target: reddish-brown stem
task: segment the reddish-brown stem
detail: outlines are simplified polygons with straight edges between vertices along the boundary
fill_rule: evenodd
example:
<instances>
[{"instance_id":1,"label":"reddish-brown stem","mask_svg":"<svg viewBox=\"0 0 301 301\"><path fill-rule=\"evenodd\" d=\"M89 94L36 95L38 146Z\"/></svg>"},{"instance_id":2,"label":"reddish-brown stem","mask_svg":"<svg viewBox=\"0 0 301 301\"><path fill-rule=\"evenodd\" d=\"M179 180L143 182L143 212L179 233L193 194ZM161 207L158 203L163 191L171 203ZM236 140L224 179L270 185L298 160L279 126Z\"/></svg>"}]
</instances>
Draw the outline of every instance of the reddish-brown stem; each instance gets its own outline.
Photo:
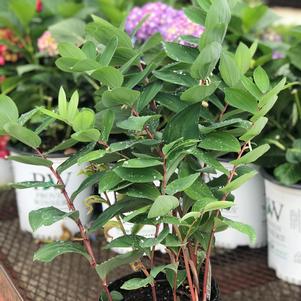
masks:
<instances>
[{"instance_id":1,"label":"reddish-brown stem","mask_svg":"<svg viewBox=\"0 0 301 301\"><path fill-rule=\"evenodd\" d=\"M93 249L91 243L91 242L81 221L79 217L76 222L78 226L80 233L82 239L86 250L90 257L90 263L91 267L95 268L96 266L96 260ZM62 185L61 191L64 196L65 199L67 204L70 211L76 211L76 209L67 192L65 186L64 182L61 177L59 173L52 167L54 166L49 166L50 170L57 180L58 184ZM113 301L110 293L108 289L107 285L105 281L103 281L102 284L106 292L109 301ZM37 153L41 158L46 159L45 155L37 149L36 150Z\"/></svg>"},{"instance_id":2,"label":"reddish-brown stem","mask_svg":"<svg viewBox=\"0 0 301 301\"><path fill-rule=\"evenodd\" d=\"M157 301L157 297L156 292L155 283L153 283L155 282L151 283L152 297L153 301ZM149 277L150 275L146 268L142 265L142 270L146 277Z\"/></svg>"},{"instance_id":3,"label":"reddish-brown stem","mask_svg":"<svg viewBox=\"0 0 301 301\"><path fill-rule=\"evenodd\" d=\"M192 279L191 274L189 263L189 257L188 252L186 246L182 247L182 250L184 261L187 277L187 282L188 280L189 287L191 298L192 301L196 301L195 292Z\"/></svg>"},{"instance_id":4,"label":"reddish-brown stem","mask_svg":"<svg viewBox=\"0 0 301 301\"><path fill-rule=\"evenodd\" d=\"M103 285L104 289L109 300L109 301L113 301L111 294L108 288L107 282L105 281L104 280Z\"/></svg>"},{"instance_id":5,"label":"reddish-brown stem","mask_svg":"<svg viewBox=\"0 0 301 301\"><path fill-rule=\"evenodd\" d=\"M152 249L150 261L151 266L152 268L154 264L155 246L153 246ZM159 233L160 225L161 224L157 224L156 227L155 234L154 238L156 239Z\"/></svg>"},{"instance_id":6,"label":"reddish-brown stem","mask_svg":"<svg viewBox=\"0 0 301 301\"><path fill-rule=\"evenodd\" d=\"M218 117L218 120L221 121L223 117L223 116L227 110L227 109L229 105L230 104L226 103L223 109Z\"/></svg>"},{"instance_id":7,"label":"reddish-brown stem","mask_svg":"<svg viewBox=\"0 0 301 301\"><path fill-rule=\"evenodd\" d=\"M205 263L205 267L203 285L203 294L202 301L207 301L207 287L209 270L211 251L212 247L212 243L215 231L215 227L213 227L211 232L207 250L206 251ZM240 159L247 148L249 144L249 142L245 142L240 151L238 155L237 159ZM228 177L227 184L229 184L232 180L236 172L236 166L234 166L231 171ZM225 193L222 198L223 202L227 197L229 193ZM218 217L220 212L216 210L216 217Z\"/></svg>"}]
</instances>

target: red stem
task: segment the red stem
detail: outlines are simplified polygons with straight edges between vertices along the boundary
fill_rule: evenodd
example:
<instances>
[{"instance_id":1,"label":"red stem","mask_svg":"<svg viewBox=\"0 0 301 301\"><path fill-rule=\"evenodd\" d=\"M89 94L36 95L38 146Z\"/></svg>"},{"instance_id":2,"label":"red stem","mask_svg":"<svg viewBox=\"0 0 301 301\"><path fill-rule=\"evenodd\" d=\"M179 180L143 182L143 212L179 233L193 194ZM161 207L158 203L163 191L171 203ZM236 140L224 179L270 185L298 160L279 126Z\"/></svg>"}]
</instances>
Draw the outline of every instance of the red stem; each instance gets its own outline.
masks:
<instances>
[{"instance_id":1,"label":"red stem","mask_svg":"<svg viewBox=\"0 0 301 301\"><path fill-rule=\"evenodd\" d=\"M210 260L212 245L212 243L215 231L215 225L212 229L210 236L208 247L206 252L205 267L203 285L203 294L202 301L207 301L207 289L208 277ZM240 159L248 146L249 142L245 142L245 143L242 147L238 155L237 159ZM229 184L232 180L236 172L236 166L234 166L229 175L228 178L227 184ZM225 201L229 193L225 193L223 196L222 200ZM217 218L220 212L221 211L218 211L220 210L216 211L216 216Z\"/></svg>"},{"instance_id":2,"label":"red stem","mask_svg":"<svg viewBox=\"0 0 301 301\"><path fill-rule=\"evenodd\" d=\"M188 257L187 250L185 247L182 247L182 249L184 261L187 277L191 298L192 301L196 301L194 288L192 280Z\"/></svg>"},{"instance_id":3,"label":"red stem","mask_svg":"<svg viewBox=\"0 0 301 301\"><path fill-rule=\"evenodd\" d=\"M91 242L81 221L79 217L76 222L80 231L80 234L82 238L85 248L90 257L90 263L91 267L95 268L96 266L96 260L93 249L91 243ZM65 185L59 173L51 166L49 168L58 181L58 184L62 185L62 187L61 191L65 198L67 204L70 211L76 211L76 209L67 192L65 188ZM106 292L109 301L113 301L112 297L109 291L105 280L104 282L103 280L102 284ZM36 151L41 158L46 159L46 158L37 148Z\"/></svg>"}]
</instances>

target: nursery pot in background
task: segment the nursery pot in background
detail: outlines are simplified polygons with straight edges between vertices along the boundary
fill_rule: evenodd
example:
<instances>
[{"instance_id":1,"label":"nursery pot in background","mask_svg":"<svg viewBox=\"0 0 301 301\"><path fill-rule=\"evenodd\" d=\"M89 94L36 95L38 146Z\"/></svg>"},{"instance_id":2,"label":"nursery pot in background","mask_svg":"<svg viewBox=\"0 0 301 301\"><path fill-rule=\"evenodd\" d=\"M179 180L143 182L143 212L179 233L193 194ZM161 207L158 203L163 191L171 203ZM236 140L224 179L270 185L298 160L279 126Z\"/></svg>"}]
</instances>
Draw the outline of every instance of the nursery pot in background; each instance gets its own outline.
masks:
<instances>
[{"instance_id":1,"label":"nursery pot in background","mask_svg":"<svg viewBox=\"0 0 301 301\"><path fill-rule=\"evenodd\" d=\"M152 296L151 287L149 286L135 290L124 290L119 288L127 281L134 278L145 278L144 274L140 272L134 273L121 278L113 282L109 286L109 291L117 291L123 295L123 301L141 301L152 300ZM157 301L173 301L172 289L166 278L164 273L160 273L156 278L156 283ZM211 297L209 301L221 301L220 293L216 281L212 277L211 286ZM181 301L187 301L191 300L189 293L183 286L180 286L177 291Z\"/></svg>"},{"instance_id":2,"label":"nursery pot in background","mask_svg":"<svg viewBox=\"0 0 301 301\"><path fill-rule=\"evenodd\" d=\"M0 174L1 172L0 181L0 186L5 185L11 182L13 182L13 177L12 166L10 161L3 158L0 158Z\"/></svg>"},{"instance_id":3,"label":"nursery pot in background","mask_svg":"<svg viewBox=\"0 0 301 301\"><path fill-rule=\"evenodd\" d=\"M59 188L30 188L28 189L17 189L16 192L19 217L21 230L24 231L33 232L29 223L29 215L30 211L46 207L53 206L63 211L69 211L66 201ZM51 181L55 183L57 182L54 176L47 167L30 165L12 161L15 182L32 181L43 181L47 182ZM63 234L67 234L75 235L78 231L78 227L74 221L68 218L62 220L57 222L50 226L43 226L33 233L34 238L45 240L47 239L56 240L61 239ZM79 186L86 177L84 174L80 174L83 167L76 164L62 172L61 176L66 186L66 190L70 196ZM93 192L88 188L83 191L75 198L74 203L75 207L79 212L81 221L85 224L87 223L89 219L87 207L84 204L84 200ZM56 168L68 158L66 157L52 157L48 160L52 160L54 169Z\"/></svg>"},{"instance_id":4,"label":"nursery pot in background","mask_svg":"<svg viewBox=\"0 0 301 301\"><path fill-rule=\"evenodd\" d=\"M269 267L275 269L277 276L281 279L294 284L301 285L301 185L295 185L290 187L282 185L275 180L270 176L265 173L265 185L266 191L267 213L268 239L268 263Z\"/></svg>"},{"instance_id":5,"label":"nursery pot in background","mask_svg":"<svg viewBox=\"0 0 301 301\"><path fill-rule=\"evenodd\" d=\"M248 246L252 248L257 248L265 246L267 242L266 223L265 198L264 185L264 180L259 171L255 176L232 193L235 197L235 205L229 209L222 210L222 215L227 218L250 225L256 231L256 241L253 245L246 235L233 229L228 229L222 232L216 233L216 246L226 248L233 249L239 246ZM221 162L228 170L232 170L233 166L227 162ZM252 165L252 167L257 168L256 166ZM222 174L217 174L218 176Z\"/></svg>"}]
</instances>

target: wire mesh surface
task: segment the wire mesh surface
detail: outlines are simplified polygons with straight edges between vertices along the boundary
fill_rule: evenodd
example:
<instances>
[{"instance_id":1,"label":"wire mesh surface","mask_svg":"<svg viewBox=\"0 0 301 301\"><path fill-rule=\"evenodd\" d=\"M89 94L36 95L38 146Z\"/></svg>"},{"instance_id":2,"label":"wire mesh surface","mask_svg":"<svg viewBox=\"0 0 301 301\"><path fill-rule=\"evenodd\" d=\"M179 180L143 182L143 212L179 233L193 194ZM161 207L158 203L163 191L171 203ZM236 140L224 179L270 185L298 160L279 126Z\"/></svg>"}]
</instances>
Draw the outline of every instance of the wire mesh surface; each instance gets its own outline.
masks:
<instances>
[{"instance_id":1,"label":"wire mesh surface","mask_svg":"<svg viewBox=\"0 0 301 301\"><path fill-rule=\"evenodd\" d=\"M84 258L76 254L68 254L58 257L50 264L45 264L32 261L33 253L39 248L38 243L33 240L31 235L20 231L14 194L10 192L0 192L0 262L5 268L14 284L25 301L97 301L100 291L98 279L95 273ZM223 301L301 301L301 287L288 284L277 279L273 270L267 268L265 248L257 249L239 248L235 250L217 250L212 260L213 274L219 284ZM102 249L102 241L100 239L94 242L94 247L97 258L102 261L112 256L110 252ZM130 270L126 267L115 272L112 276L112 280L127 274Z\"/></svg>"}]
</instances>

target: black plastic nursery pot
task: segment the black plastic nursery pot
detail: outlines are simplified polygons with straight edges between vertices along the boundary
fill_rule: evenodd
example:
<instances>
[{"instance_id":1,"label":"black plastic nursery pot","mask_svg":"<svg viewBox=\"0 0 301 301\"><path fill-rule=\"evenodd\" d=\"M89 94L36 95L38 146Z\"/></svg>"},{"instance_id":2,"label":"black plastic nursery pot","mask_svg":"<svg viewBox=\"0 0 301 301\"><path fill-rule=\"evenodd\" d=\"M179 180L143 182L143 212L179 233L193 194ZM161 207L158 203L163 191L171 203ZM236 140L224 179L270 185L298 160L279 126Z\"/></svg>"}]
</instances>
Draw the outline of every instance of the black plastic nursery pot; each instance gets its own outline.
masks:
<instances>
[{"instance_id":1,"label":"black plastic nursery pot","mask_svg":"<svg viewBox=\"0 0 301 301\"><path fill-rule=\"evenodd\" d=\"M268 4L272 6L276 6L289 7L301 8L301 1L299 0L268 0L267 3Z\"/></svg>"},{"instance_id":2,"label":"black plastic nursery pot","mask_svg":"<svg viewBox=\"0 0 301 301\"><path fill-rule=\"evenodd\" d=\"M123 297L123 301L152 301L152 294L151 287L149 286L135 290L124 290L119 288L127 281L134 278L145 278L144 274L140 272L132 273L113 282L109 286L109 291L117 291L121 293ZM157 301L173 301L172 290L164 274L160 273L156 279L156 283ZM221 301L220 294L216 281L212 278L211 289L211 297L210 301ZM188 289L186 289L184 285L178 288L177 292L180 301L191 301L190 297Z\"/></svg>"}]
</instances>

